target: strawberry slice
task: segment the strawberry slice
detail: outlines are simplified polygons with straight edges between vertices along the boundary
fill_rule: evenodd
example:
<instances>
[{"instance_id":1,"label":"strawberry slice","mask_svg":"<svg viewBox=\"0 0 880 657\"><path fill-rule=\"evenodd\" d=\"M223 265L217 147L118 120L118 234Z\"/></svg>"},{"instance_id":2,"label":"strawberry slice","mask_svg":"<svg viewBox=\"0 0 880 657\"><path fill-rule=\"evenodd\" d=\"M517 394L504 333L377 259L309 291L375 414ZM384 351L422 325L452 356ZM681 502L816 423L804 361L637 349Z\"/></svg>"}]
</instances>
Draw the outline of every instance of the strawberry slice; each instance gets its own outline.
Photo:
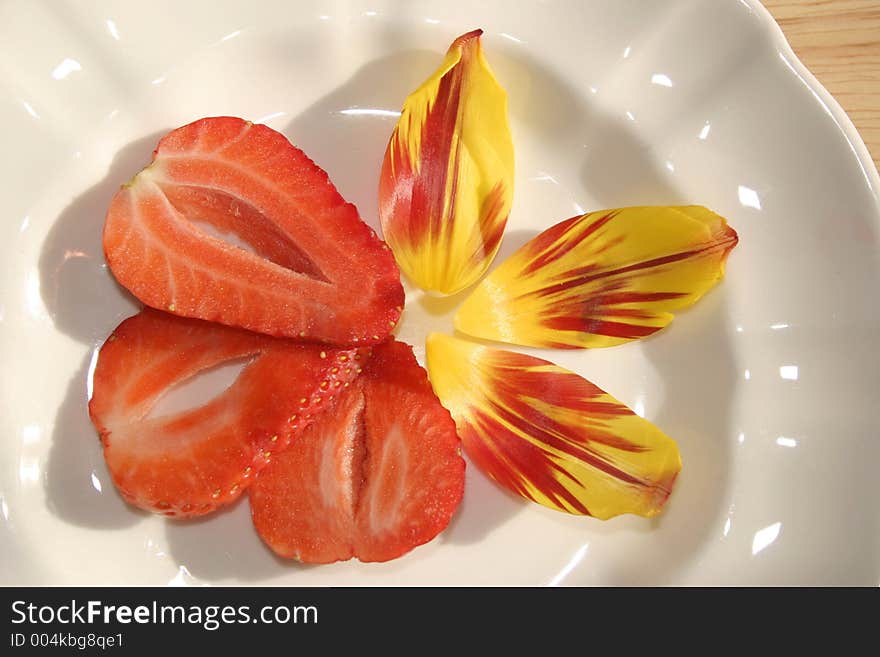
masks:
<instances>
[{"instance_id":1,"label":"strawberry slice","mask_svg":"<svg viewBox=\"0 0 880 657\"><path fill-rule=\"evenodd\" d=\"M115 485L127 501L141 508L171 516L191 516L204 514L239 497L258 471L266 465L272 453L285 448L357 374L354 357L361 357L361 351L327 349L146 309L119 325L101 348L94 374L89 412L104 444L104 455ZM233 384L206 404L184 411L154 417L149 414L167 390L213 367L239 359L250 359Z\"/></svg>"},{"instance_id":2,"label":"strawberry slice","mask_svg":"<svg viewBox=\"0 0 880 657\"><path fill-rule=\"evenodd\" d=\"M460 444L452 417L440 404L409 346L393 340L375 347L363 373L294 443L259 474L249 492L254 525L262 538L278 555L309 563L327 563L356 557L362 561L387 561L431 540L447 526L463 495L465 463L460 454Z\"/></svg>"},{"instance_id":3,"label":"strawberry slice","mask_svg":"<svg viewBox=\"0 0 880 657\"><path fill-rule=\"evenodd\" d=\"M363 420L365 431L365 478L361 488L355 517L354 554L362 561L386 561L400 556L409 550L432 539L447 526L463 495L465 466L454 420L435 394L424 370L418 363L410 346L400 342L390 342L377 349L365 368L365 406Z\"/></svg>"},{"instance_id":4,"label":"strawberry slice","mask_svg":"<svg viewBox=\"0 0 880 657\"><path fill-rule=\"evenodd\" d=\"M364 451L362 416L364 407L363 380L358 379L286 451L272 459L272 463L256 480L249 493L255 526L260 534L278 554L309 563L326 563L349 559L354 556L352 542L356 495L363 479Z\"/></svg>"},{"instance_id":5,"label":"strawberry slice","mask_svg":"<svg viewBox=\"0 0 880 657\"><path fill-rule=\"evenodd\" d=\"M391 252L335 189L326 173L281 134L265 126L230 117L205 118L172 131L161 140L150 164L117 192L107 214L103 237L106 259L117 280L145 304L179 315L223 323L277 336L297 337L341 345L378 343L387 335L399 319L404 299L399 273Z\"/></svg>"}]
</instances>

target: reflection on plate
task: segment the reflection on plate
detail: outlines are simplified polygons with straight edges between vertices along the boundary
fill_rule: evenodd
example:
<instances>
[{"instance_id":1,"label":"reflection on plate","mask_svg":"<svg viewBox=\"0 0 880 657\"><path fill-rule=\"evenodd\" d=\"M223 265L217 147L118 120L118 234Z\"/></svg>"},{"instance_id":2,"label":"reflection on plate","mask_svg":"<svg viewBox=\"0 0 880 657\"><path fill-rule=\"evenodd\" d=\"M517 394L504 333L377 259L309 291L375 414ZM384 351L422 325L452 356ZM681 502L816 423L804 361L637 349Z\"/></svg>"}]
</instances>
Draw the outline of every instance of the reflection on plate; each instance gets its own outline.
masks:
<instances>
[{"instance_id":1,"label":"reflection on plate","mask_svg":"<svg viewBox=\"0 0 880 657\"><path fill-rule=\"evenodd\" d=\"M0 440L0 582L5 584L198 583L317 584L734 584L739 583L878 584L878 512L872 468L880 455L873 416L880 361L874 342L880 323L876 294L880 180L862 143L841 110L794 57L764 9L753 2L523 2L514 13L504 3L325 1L233 3L223 12L207 11L204 1L171 7L103 2L17 4L4 10L0 70L7 157L3 162L5 271L0 302L0 347L4 369ZM88 374L96 345L136 305L107 272L99 244L103 215L114 190L146 162L161 133L204 115L236 114L281 130L328 171L342 192L376 225L376 187L382 154L404 96L433 70L452 37L479 25L494 70L508 92L517 158L516 198L499 261L546 226L584 210L627 205L701 203L728 217L742 241L730 258L727 280L667 330L638 344L552 357L586 376L678 439L685 467L665 513L652 521L627 516L604 523L521 503L469 468L465 503L441 538L389 564L300 567L275 559L250 528L246 502L196 523L169 522L128 509L113 490L86 412ZM455 301L437 301L410 289L400 336L422 349L428 330L449 330Z\"/></svg>"}]
</instances>

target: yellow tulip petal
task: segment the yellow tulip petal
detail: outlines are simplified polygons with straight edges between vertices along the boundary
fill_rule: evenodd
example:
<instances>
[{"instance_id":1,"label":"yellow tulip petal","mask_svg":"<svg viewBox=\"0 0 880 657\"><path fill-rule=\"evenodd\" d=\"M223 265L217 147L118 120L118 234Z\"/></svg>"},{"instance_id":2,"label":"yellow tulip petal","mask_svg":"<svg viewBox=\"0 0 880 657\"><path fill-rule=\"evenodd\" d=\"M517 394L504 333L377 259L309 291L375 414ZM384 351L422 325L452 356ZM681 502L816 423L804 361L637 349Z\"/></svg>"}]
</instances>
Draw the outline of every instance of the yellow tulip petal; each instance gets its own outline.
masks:
<instances>
[{"instance_id":1,"label":"yellow tulip petal","mask_svg":"<svg viewBox=\"0 0 880 657\"><path fill-rule=\"evenodd\" d=\"M673 311L693 304L723 277L726 258L738 241L736 232L720 216L701 206L681 207L636 207L594 212L569 219L546 230L519 249L478 286L460 308L455 318L455 328L476 337L527 346L566 348L607 347L650 335L670 323Z\"/></svg>"},{"instance_id":2,"label":"yellow tulip petal","mask_svg":"<svg viewBox=\"0 0 880 657\"><path fill-rule=\"evenodd\" d=\"M453 294L475 283L486 272L499 247L512 202L514 161L512 141L508 124L506 95L489 68L480 46L481 29L459 37L451 46L440 68L405 101L403 111L388 145L380 177L379 206L382 231L402 270L418 287L443 294Z\"/></svg>"},{"instance_id":3,"label":"yellow tulip petal","mask_svg":"<svg viewBox=\"0 0 880 657\"><path fill-rule=\"evenodd\" d=\"M499 484L528 499L557 510L607 519L627 512L648 517L658 514L667 500L682 463L674 441L605 392L578 375L544 360L508 351L490 348L436 333L427 337L427 363L433 388L454 419L464 448L473 463Z\"/></svg>"}]
</instances>

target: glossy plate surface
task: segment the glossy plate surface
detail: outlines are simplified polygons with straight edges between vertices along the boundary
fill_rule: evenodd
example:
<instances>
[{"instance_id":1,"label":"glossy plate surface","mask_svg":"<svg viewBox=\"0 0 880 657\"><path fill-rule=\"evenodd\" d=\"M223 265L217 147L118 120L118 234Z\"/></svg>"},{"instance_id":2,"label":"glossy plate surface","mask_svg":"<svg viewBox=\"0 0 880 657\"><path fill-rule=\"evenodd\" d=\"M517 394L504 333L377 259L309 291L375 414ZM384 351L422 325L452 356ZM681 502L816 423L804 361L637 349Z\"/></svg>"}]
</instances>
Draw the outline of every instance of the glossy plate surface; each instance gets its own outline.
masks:
<instances>
[{"instance_id":1,"label":"glossy plate surface","mask_svg":"<svg viewBox=\"0 0 880 657\"><path fill-rule=\"evenodd\" d=\"M2 162L4 272L0 292L0 584L52 584L868 584L880 583L880 522L875 469L880 457L875 409L879 389L880 180L863 144L842 111L795 58L766 11L752 0L582 1L479 2L359 0L282 2L164 2L18 2L0 7L0 101L5 155ZM301 567L274 559L251 528L246 502L199 522L171 522L128 509L113 489L86 411L88 373L96 346L136 306L106 271L99 241L104 212L116 188L146 163L161 133L205 115L235 114L279 129L320 164L372 225L377 224L377 183L384 150L404 98L437 66L453 37L482 26L487 57L508 94L517 161L514 207L497 262L544 228L584 210L633 205L698 203L725 215L741 237L723 283L659 334L638 343L584 352L531 352L576 370L678 439L684 468L664 515L651 520L625 516L608 522L565 515L510 497L469 467L465 503L441 538L390 564ZM440 302L410 288L400 335L424 354L424 336L431 330L448 331L460 297Z\"/></svg>"}]
</instances>

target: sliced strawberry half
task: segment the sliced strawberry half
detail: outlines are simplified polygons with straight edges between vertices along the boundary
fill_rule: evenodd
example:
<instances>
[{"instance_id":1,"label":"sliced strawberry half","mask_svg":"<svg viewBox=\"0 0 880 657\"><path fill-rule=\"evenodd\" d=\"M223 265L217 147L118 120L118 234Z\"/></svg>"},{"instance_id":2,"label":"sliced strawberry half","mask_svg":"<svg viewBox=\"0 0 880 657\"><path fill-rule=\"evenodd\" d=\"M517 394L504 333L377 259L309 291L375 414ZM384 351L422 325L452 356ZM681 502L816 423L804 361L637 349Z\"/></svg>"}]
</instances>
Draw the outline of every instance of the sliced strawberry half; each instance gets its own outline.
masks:
<instances>
[{"instance_id":1,"label":"sliced strawberry half","mask_svg":"<svg viewBox=\"0 0 880 657\"><path fill-rule=\"evenodd\" d=\"M399 318L404 298L398 270L390 250L360 218L355 207L341 197L324 171L277 131L236 117L204 118L166 134L155 150L152 163L118 191L107 214L103 237L106 259L117 280L147 305L182 316L214 321L271 335L302 338L342 345L377 343L389 333Z\"/></svg>"},{"instance_id":2,"label":"sliced strawberry half","mask_svg":"<svg viewBox=\"0 0 880 657\"><path fill-rule=\"evenodd\" d=\"M283 453L259 474L249 492L254 524L261 537L278 555L309 563L327 563L356 557L362 561L386 561L400 556L432 539L447 526L463 495L465 463L460 454L460 443L450 414L442 407L408 345L391 340L374 348L373 355L364 366L364 373Z\"/></svg>"},{"instance_id":3,"label":"sliced strawberry half","mask_svg":"<svg viewBox=\"0 0 880 657\"><path fill-rule=\"evenodd\" d=\"M331 350L146 309L118 326L100 350L94 374L89 412L103 442L105 458L114 482L124 499L141 508L171 516L201 515L236 499L276 452L285 448L293 437L309 426L319 412L358 374L353 358L362 354L357 350ZM242 358L250 360L230 387L206 403L189 410L153 417L149 414L166 391L213 367Z\"/></svg>"}]
</instances>

